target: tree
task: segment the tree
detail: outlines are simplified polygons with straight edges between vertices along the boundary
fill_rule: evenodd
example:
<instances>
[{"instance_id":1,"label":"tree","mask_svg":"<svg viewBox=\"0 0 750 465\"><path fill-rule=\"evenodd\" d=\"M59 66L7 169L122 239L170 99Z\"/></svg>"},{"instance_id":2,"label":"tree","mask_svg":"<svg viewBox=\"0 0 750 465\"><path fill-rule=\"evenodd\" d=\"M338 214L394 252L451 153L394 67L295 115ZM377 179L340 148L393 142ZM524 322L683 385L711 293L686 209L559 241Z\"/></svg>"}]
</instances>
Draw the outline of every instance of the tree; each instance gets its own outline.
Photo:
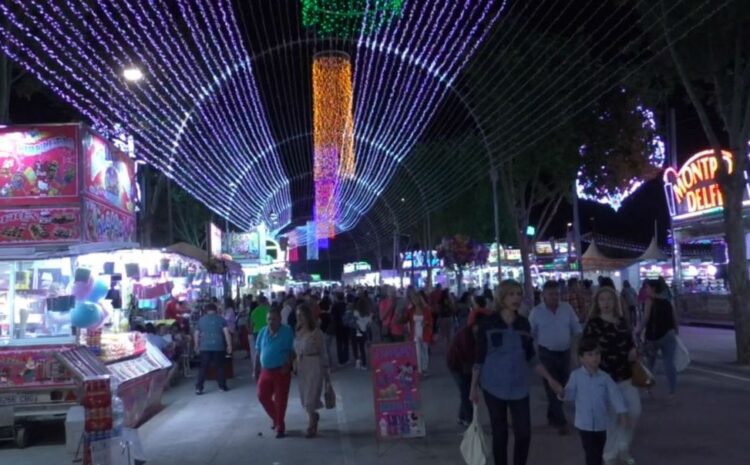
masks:
<instances>
[{"instance_id":1,"label":"tree","mask_svg":"<svg viewBox=\"0 0 750 465\"><path fill-rule=\"evenodd\" d=\"M660 37L667 48L669 61L697 114L706 137L717 158L719 170L717 178L723 197L723 213L725 234L729 255L728 271L731 303L735 323L738 361L742 364L750 364L750 282L748 273L743 206L748 165L747 146L750 135L750 3L743 0L735 0L708 17L703 13L704 22L685 38L680 38L685 31L676 28L681 19L703 7L703 2L696 0L687 1L677 7L664 0L659 0L657 11L659 16L657 26L647 28L653 37ZM728 172L727 165L720 161L723 141L727 141L734 158L733 172Z\"/></svg>"},{"instance_id":2,"label":"tree","mask_svg":"<svg viewBox=\"0 0 750 465\"><path fill-rule=\"evenodd\" d=\"M196 200L189 193L174 185L171 190L173 208L174 224L174 228L176 240L188 243L200 248L206 248L206 226L211 219L211 214L205 206Z\"/></svg>"}]
</instances>

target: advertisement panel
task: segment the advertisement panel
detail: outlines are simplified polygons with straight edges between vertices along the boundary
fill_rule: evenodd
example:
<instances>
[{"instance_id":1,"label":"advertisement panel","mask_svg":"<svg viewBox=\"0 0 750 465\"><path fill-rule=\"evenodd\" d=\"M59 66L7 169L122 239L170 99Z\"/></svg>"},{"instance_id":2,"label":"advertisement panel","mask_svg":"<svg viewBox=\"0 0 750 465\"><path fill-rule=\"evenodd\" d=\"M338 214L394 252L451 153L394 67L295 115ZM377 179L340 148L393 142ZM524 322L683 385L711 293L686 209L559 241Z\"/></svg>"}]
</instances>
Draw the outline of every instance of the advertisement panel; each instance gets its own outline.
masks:
<instances>
[{"instance_id":1,"label":"advertisement panel","mask_svg":"<svg viewBox=\"0 0 750 465\"><path fill-rule=\"evenodd\" d=\"M422 437L426 435L425 423L420 404L419 380L416 347L414 343L396 343L394 344L376 344L371 347L370 351L376 427L376 434L379 439L392 439Z\"/></svg>"},{"instance_id":2,"label":"advertisement panel","mask_svg":"<svg viewBox=\"0 0 750 465\"><path fill-rule=\"evenodd\" d=\"M85 241L94 242L135 242L136 238L136 223L135 216L124 212L120 210L98 202L91 199L85 199L83 203L84 205L84 217L85 227L83 228Z\"/></svg>"},{"instance_id":3,"label":"advertisement panel","mask_svg":"<svg viewBox=\"0 0 750 465\"><path fill-rule=\"evenodd\" d=\"M208 236L209 252L211 257L221 257L222 253L222 232L220 228L213 223L209 223L208 228Z\"/></svg>"},{"instance_id":4,"label":"advertisement panel","mask_svg":"<svg viewBox=\"0 0 750 465\"><path fill-rule=\"evenodd\" d=\"M0 205L7 206L38 205L67 200L71 201L78 196L78 180L77 137L78 127L74 125L62 125L58 126L18 127L0 128Z\"/></svg>"},{"instance_id":5,"label":"advertisement panel","mask_svg":"<svg viewBox=\"0 0 750 465\"><path fill-rule=\"evenodd\" d=\"M84 189L87 194L105 203L130 213L134 213L136 205L136 192L134 168L134 162L123 152L117 149L104 139L87 130L82 139L82 145L85 163Z\"/></svg>"},{"instance_id":6,"label":"advertisement panel","mask_svg":"<svg viewBox=\"0 0 750 465\"><path fill-rule=\"evenodd\" d=\"M226 235L226 253L230 255L235 260L256 260L260 259L260 235L258 231L251 231L253 232L237 233L233 233Z\"/></svg>"},{"instance_id":7,"label":"advertisement panel","mask_svg":"<svg viewBox=\"0 0 750 465\"><path fill-rule=\"evenodd\" d=\"M22 244L26 245L61 242L73 242L80 239L81 231L81 213L78 207L47 208L43 207L30 207L23 209L0 210L0 245Z\"/></svg>"}]
</instances>

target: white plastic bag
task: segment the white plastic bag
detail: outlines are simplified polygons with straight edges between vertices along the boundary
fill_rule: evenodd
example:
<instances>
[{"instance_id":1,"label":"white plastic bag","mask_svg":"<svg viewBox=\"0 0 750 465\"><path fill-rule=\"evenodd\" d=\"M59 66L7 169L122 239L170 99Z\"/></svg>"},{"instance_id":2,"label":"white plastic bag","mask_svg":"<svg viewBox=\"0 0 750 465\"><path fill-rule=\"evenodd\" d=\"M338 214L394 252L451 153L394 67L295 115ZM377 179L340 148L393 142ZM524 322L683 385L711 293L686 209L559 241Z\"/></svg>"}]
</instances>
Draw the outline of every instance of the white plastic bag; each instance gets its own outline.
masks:
<instances>
[{"instance_id":1,"label":"white plastic bag","mask_svg":"<svg viewBox=\"0 0 750 465\"><path fill-rule=\"evenodd\" d=\"M490 456L486 438L479 422L479 413L476 404L474 407L473 421L464 434L460 447L461 453L467 465L487 465L489 461Z\"/></svg>"},{"instance_id":2,"label":"white plastic bag","mask_svg":"<svg viewBox=\"0 0 750 465\"><path fill-rule=\"evenodd\" d=\"M681 372L685 370L689 365L691 361L690 355L688 350L679 336L675 336L676 343L674 360L675 366L677 372Z\"/></svg>"}]
</instances>

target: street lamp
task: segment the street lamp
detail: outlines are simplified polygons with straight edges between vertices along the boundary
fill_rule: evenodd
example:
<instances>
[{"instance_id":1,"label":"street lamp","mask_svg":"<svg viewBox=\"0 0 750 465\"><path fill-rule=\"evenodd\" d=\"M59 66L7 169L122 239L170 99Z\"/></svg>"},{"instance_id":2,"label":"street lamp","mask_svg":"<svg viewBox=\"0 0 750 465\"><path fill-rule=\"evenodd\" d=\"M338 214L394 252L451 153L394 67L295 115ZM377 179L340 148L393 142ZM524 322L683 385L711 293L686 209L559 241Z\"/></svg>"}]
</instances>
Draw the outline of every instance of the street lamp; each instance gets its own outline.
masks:
<instances>
[{"instance_id":1,"label":"street lamp","mask_svg":"<svg viewBox=\"0 0 750 465\"><path fill-rule=\"evenodd\" d=\"M133 82L137 82L143 78L143 73L139 68L135 67L128 67L123 72L123 77L128 81Z\"/></svg>"}]
</instances>

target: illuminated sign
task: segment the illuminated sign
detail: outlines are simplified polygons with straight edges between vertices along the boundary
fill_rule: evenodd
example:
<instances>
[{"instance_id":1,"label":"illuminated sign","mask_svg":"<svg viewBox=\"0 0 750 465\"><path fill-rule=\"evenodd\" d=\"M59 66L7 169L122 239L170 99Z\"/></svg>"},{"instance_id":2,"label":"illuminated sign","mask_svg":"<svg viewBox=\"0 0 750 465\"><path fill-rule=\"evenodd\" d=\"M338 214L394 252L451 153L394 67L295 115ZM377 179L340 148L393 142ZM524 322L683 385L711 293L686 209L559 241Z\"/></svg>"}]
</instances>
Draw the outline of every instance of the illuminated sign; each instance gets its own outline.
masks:
<instances>
[{"instance_id":1,"label":"illuminated sign","mask_svg":"<svg viewBox=\"0 0 750 465\"><path fill-rule=\"evenodd\" d=\"M521 261L521 253L520 249L505 249L504 252L505 256L505 260L510 261Z\"/></svg>"},{"instance_id":2,"label":"illuminated sign","mask_svg":"<svg viewBox=\"0 0 750 465\"><path fill-rule=\"evenodd\" d=\"M677 219L683 219L723 210L723 197L717 179L717 175L719 171L719 161L715 156L713 150L706 150L696 154L687 161L678 171L671 167L666 169L664 175L665 191L671 216ZM732 155L729 151L722 151L722 160L726 166L728 173L732 173L734 166ZM744 197L749 198L747 189Z\"/></svg>"},{"instance_id":3,"label":"illuminated sign","mask_svg":"<svg viewBox=\"0 0 750 465\"><path fill-rule=\"evenodd\" d=\"M351 273L361 271L371 271L371 265L366 262L355 262L353 263L348 263L344 265L344 273Z\"/></svg>"},{"instance_id":4,"label":"illuminated sign","mask_svg":"<svg viewBox=\"0 0 750 465\"><path fill-rule=\"evenodd\" d=\"M548 241L540 241L535 244L536 255L553 255L554 251L552 243Z\"/></svg>"}]
</instances>

